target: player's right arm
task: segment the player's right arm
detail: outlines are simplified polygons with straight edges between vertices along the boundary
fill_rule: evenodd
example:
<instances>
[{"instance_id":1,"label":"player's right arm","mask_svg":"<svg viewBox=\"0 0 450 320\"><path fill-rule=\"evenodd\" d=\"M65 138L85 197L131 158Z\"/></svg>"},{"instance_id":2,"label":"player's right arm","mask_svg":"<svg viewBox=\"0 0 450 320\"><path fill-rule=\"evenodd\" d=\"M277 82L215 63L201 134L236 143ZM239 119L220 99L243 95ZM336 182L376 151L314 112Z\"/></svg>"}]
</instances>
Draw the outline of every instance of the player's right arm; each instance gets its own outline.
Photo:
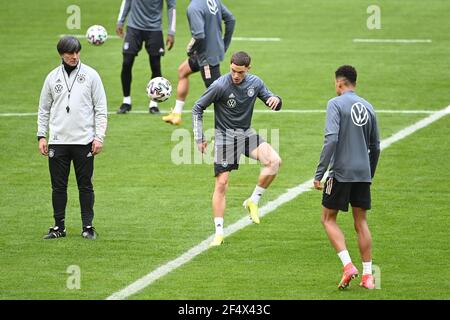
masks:
<instances>
[{"instance_id":1,"label":"player's right arm","mask_svg":"<svg viewBox=\"0 0 450 320\"><path fill-rule=\"evenodd\" d=\"M122 0L121 6L119 12L116 29L116 32L118 36L123 37L124 35L123 26L125 22L127 16L129 12L131 7L131 2L134 0Z\"/></svg>"},{"instance_id":2,"label":"player's right arm","mask_svg":"<svg viewBox=\"0 0 450 320\"><path fill-rule=\"evenodd\" d=\"M48 147L46 137L48 132L50 115L50 110L53 103L53 99L52 92L50 84L50 73L46 79L42 88L40 97L37 123L38 125L38 129L37 133L39 150L41 154L46 156L48 153Z\"/></svg>"},{"instance_id":3,"label":"player's right arm","mask_svg":"<svg viewBox=\"0 0 450 320\"><path fill-rule=\"evenodd\" d=\"M323 147L320 157L319 164L318 164L314 180L314 186L316 189L320 189L320 182L328 168L332 157L336 149L340 127L340 119L338 107L331 99L328 103L326 115L325 135Z\"/></svg>"},{"instance_id":4,"label":"player's right arm","mask_svg":"<svg viewBox=\"0 0 450 320\"><path fill-rule=\"evenodd\" d=\"M205 25L205 21L203 17L202 12L191 6L189 6L187 10L187 14L190 28L191 32L192 38L187 47L187 52L188 56L198 55L206 50L205 29L204 31Z\"/></svg>"},{"instance_id":5,"label":"player's right arm","mask_svg":"<svg viewBox=\"0 0 450 320\"><path fill-rule=\"evenodd\" d=\"M224 22L225 26L224 39L223 38L224 44L224 48L225 52L226 52L231 42L233 33L235 28L236 19L235 18L229 9L223 4L222 5L222 19Z\"/></svg>"},{"instance_id":6,"label":"player's right arm","mask_svg":"<svg viewBox=\"0 0 450 320\"><path fill-rule=\"evenodd\" d=\"M214 102L219 97L220 91L220 86L216 80L205 92L200 98L194 105L192 109L192 123L194 135L195 142L197 145L199 150L203 153L206 151L206 142L205 137L203 133L203 114L205 109Z\"/></svg>"},{"instance_id":7,"label":"player's right arm","mask_svg":"<svg viewBox=\"0 0 450 320\"><path fill-rule=\"evenodd\" d=\"M91 88L91 92L92 100L94 107L95 131L95 137L92 146L92 150L93 156L101 152L103 145L107 127L107 100L106 95L102 81L98 73L96 72L92 74L93 78Z\"/></svg>"},{"instance_id":8,"label":"player's right arm","mask_svg":"<svg viewBox=\"0 0 450 320\"><path fill-rule=\"evenodd\" d=\"M174 40L176 28L176 1L174 0L166 0L167 4L168 25L168 33L166 41L166 45L169 51L171 50L174 44Z\"/></svg>"}]
</instances>

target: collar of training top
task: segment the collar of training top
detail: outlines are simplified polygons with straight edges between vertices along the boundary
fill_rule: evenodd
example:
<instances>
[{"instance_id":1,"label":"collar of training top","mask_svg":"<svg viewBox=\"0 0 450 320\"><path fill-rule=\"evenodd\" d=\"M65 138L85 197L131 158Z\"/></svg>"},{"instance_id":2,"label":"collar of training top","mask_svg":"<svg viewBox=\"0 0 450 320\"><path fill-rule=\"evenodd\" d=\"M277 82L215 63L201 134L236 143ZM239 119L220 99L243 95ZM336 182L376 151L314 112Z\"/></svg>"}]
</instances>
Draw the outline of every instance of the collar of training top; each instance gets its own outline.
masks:
<instances>
[{"instance_id":1,"label":"collar of training top","mask_svg":"<svg viewBox=\"0 0 450 320\"><path fill-rule=\"evenodd\" d=\"M62 64L64 68L64 69L70 77L71 72L76 69L80 69L79 68L81 65L81 61L79 60L77 65L75 66L71 66L65 63L63 59L62 62Z\"/></svg>"}]
</instances>

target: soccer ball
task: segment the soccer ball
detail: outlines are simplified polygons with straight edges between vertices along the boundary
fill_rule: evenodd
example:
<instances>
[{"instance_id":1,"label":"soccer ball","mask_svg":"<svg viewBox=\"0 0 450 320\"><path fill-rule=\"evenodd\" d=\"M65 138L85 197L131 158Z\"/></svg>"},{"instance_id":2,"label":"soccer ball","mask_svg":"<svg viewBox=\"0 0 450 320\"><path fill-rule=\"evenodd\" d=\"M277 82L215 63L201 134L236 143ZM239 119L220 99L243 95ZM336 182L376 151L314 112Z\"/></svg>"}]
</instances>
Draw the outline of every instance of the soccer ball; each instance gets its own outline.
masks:
<instances>
[{"instance_id":1,"label":"soccer ball","mask_svg":"<svg viewBox=\"0 0 450 320\"><path fill-rule=\"evenodd\" d=\"M148 82L147 89L147 94L149 98L156 102L163 102L167 100L170 96L172 91L172 87L170 81L162 77L156 77L152 79Z\"/></svg>"},{"instance_id":2,"label":"soccer ball","mask_svg":"<svg viewBox=\"0 0 450 320\"><path fill-rule=\"evenodd\" d=\"M103 44L107 39L107 32L105 28L103 26L99 25L94 25L90 27L89 27L86 34L86 38L89 43L98 46Z\"/></svg>"}]
</instances>

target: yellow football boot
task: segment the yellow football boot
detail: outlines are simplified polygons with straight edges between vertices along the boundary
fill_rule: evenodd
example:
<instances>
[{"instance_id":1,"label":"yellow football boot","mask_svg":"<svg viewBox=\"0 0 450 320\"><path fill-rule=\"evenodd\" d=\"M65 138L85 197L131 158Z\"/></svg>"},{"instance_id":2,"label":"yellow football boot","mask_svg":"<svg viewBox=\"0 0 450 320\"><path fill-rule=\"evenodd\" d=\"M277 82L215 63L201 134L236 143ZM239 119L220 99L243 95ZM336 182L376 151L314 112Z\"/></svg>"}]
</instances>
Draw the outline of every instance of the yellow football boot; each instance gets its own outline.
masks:
<instances>
[{"instance_id":1,"label":"yellow football boot","mask_svg":"<svg viewBox=\"0 0 450 320\"><path fill-rule=\"evenodd\" d=\"M212 247L219 246L224 243L224 236L219 234L216 234L214 237L213 241L209 244L209 247Z\"/></svg>"},{"instance_id":2,"label":"yellow football boot","mask_svg":"<svg viewBox=\"0 0 450 320\"><path fill-rule=\"evenodd\" d=\"M182 113L175 113L171 112L171 113L167 115L162 117L162 120L173 125L179 125L182 123L181 114Z\"/></svg>"},{"instance_id":3,"label":"yellow football boot","mask_svg":"<svg viewBox=\"0 0 450 320\"><path fill-rule=\"evenodd\" d=\"M252 221L256 224L260 224L259 213L258 207L250 198L246 200L245 200L243 204L243 205L248 211L250 215Z\"/></svg>"}]
</instances>

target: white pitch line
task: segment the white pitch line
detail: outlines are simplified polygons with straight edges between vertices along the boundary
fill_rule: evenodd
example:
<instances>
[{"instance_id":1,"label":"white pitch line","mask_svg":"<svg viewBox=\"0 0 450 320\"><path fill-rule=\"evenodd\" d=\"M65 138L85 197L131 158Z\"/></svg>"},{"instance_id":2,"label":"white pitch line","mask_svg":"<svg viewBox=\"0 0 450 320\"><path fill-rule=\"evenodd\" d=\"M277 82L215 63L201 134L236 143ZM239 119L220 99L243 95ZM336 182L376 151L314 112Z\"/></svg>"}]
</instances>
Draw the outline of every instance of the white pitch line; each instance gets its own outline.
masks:
<instances>
[{"instance_id":1,"label":"white pitch line","mask_svg":"<svg viewBox=\"0 0 450 320\"><path fill-rule=\"evenodd\" d=\"M418 130L427 126L446 115L450 114L450 106L446 107L448 108L443 109L432 114L428 117L421 120L417 122L413 125L405 128L399 131L390 137L385 139L381 142L381 148L382 150L388 147L394 143L408 136Z\"/></svg>"},{"instance_id":2,"label":"white pitch line","mask_svg":"<svg viewBox=\"0 0 450 320\"><path fill-rule=\"evenodd\" d=\"M60 38L66 36L72 36L76 38L84 38L87 36L84 34L59 34L58 37ZM108 34L107 39L123 39L120 36L116 35L109 35Z\"/></svg>"},{"instance_id":3,"label":"white pitch line","mask_svg":"<svg viewBox=\"0 0 450 320\"><path fill-rule=\"evenodd\" d=\"M266 38L248 37L234 37L233 36L232 41L242 41L259 42L279 42L283 39L279 38Z\"/></svg>"},{"instance_id":4,"label":"white pitch line","mask_svg":"<svg viewBox=\"0 0 450 320\"><path fill-rule=\"evenodd\" d=\"M249 37L234 37L233 36L232 41L241 41L260 42L279 42L283 39L279 38L269 38ZM123 39L117 35L108 35L107 39ZM83 34L73 34L70 36L73 36L77 38L84 38L87 36ZM67 35L69 34L59 34L58 37L60 38Z\"/></svg>"},{"instance_id":5,"label":"white pitch line","mask_svg":"<svg viewBox=\"0 0 450 320\"><path fill-rule=\"evenodd\" d=\"M190 261L198 255L208 250L208 246L213 237L212 235L177 258L159 267L121 290L114 293L105 299L110 300L118 300L125 299L132 295L137 293L153 283L155 281ZM385 139L381 142L381 150L386 149L394 143L401 140L420 129L425 127L438 120L446 115L450 114L450 105L447 108L440 110L408 127L401 130L389 138ZM313 178L288 190L284 193L274 200L269 202L259 210L262 217L275 210L282 205L294 199L305 192L312 190ZM251 224L249 217L244 217L223 230L227 237Z\"/></svg>"},{"instance_id":6,"label":"white pitch line","mask_svg":"<svg viewBox=\"0 0 450 320\"><path fill-rule=\"evenodd\" d=\"M37 113L0 113L0 117L16 117L33 116L37 116Z\"/></svg>"},{"instance_id":7,"label":"white pitch line","mask_svg":"<svg viewBox=\"0 0 450 320\"><path fill-rule=\"evenodd\" d=\"M404 44L423 43L432 43L432 39L357 39L353 39L354 44L355 43L399 43Z\"/></svg>"},{"instance_id":8,"label":"white pitch line","mask_svg":"<svg viewBox=\"0 0 450 320\"><path fill-rule=\"evenodd\" d=\"M293 113L307 114L310 113L324 113L327 111L324 109L282 109L281 112L277 112L270 110L256 110L256 109L252 112L257 113L272 113L276 114ZM432 114L436 112L432 110L376 110L376 113L401 114ZM33 116L37 116L37 112L33 113L0 113L0 117L18 117ZM148 114L148 111L141 110L131 111L131 114ZM213 113L213 110L209 109L204 111L206 113ZM111 111L107 114L112 115L116 114L116 111ZM169 113L169 110L159 110L163 113ZM191 110L183 110L183 113L191 113Z\"/></svg>"}]
</instances>

